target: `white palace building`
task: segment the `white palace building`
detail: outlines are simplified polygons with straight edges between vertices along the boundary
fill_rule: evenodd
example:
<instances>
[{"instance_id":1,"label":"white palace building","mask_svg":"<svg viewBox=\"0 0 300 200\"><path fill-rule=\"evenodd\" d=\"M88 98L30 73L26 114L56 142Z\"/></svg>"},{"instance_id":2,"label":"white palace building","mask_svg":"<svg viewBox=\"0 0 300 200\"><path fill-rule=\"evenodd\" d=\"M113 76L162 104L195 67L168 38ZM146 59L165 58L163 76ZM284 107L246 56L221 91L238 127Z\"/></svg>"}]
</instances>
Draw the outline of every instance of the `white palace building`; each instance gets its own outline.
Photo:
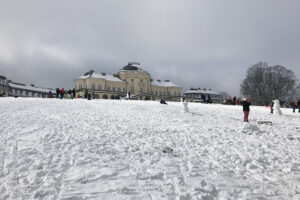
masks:
<instances>
[{"instance_id":1,"label":"white palace building","mask_svg":"<svg viewBox=\"0 0 300 200\"><path fill-rule=\"evenodd\" d=\"M162 99L175 100L180 100L182 93L183 88L173 83L169 80L158 80L154 81L149 73L145 71L140 67L140 63L134 62L130 62L120 70L117 74L111 75L104 73L99 74L94 72L94 70L91 70L83 75L75 79L75 88L78 96L84 96L87 92L91 94L93 98L106 99L117 99L123 97L129 96L133 99L148 100Z\"/></svg>"}]
</instances>

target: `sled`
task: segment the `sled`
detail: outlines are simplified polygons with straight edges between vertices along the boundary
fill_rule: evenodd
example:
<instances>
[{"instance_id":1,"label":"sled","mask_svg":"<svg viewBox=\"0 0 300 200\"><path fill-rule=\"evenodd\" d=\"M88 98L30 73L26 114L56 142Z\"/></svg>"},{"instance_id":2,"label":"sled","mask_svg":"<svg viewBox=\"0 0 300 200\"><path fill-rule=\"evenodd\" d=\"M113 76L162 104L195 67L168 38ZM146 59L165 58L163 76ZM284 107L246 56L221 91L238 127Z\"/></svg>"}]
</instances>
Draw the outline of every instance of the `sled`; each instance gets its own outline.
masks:
<instances>
[{"instance_id":1,"label":"sled","mask_svg":"<svg viewBox=\"0 0 300 200\"><path fill-rule=\"evenodd\" d=\"M270 121L258 121L258 124L261 124L272 125L272 122Z\"/></svg>"}]
</instances>

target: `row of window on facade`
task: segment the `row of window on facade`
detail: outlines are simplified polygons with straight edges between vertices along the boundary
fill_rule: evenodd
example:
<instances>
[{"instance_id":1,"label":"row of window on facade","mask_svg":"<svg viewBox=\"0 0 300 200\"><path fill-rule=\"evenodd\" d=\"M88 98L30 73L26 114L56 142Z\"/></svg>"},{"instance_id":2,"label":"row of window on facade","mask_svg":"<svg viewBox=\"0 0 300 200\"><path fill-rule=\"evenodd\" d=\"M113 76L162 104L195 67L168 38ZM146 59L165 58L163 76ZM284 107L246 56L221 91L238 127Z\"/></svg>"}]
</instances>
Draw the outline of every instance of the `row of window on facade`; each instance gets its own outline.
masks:
<instances>
[{"instance_id":1,"label":"row of window on facade","mask_svg":"<svg viewBox=\"0 0 300 200\"><path fill-rule=\"evenodd\" d=\"M146 84L147 83L149 83L151 82L147 79L145 79ZM143 79L140 79L141 84L143 81ZM131 79L131 82L134 82L134 79ZM126 82L126 79L122 80L125 82Z\"/></svg>"},{"instance_id":2,"label":"row of window on facade","mask_svg":"<svg viewBox=\"0 0 300 200\"><path fill-rule=\"evenodd\" d=\"M6 84L7 82L7 80L5 79L0 79L0 83L2 83Z\"/></svg>"},{"instance_id":3,"label":"row of window on facade","mask_svg":"<svg viewBox=\"0 0 300 200\"><path fill-rule=\"evenodd\" d=\"M170 92L155 91L154 94L158 96L158 95L161 96L169 96L171 95ZM111 90L110 86L107 86L106 91L115 91L121 92L121 88L117 88L117 91L116 88L117 87L112 87L112 90ZM181 96L180 92L176 92L176 90L173 95L176 96ZM135 94L134 87L131 87L131 91L130 89L131 94ZM92 90L96 90L95 84L92 84ZM144 89L142 88L140 88L140 94L144 93ZM102 89L101 85L98 85L98 90L102 90ZM148 87L147 89L147 94L151 93L150 92L150 90ZM126 88L123 88L123 93L126 93ZM79 89L82 89L83 88L82 85L79 85Z\"/></svg>"},{"instance_id":4,"label":"row of window on facade","mask_svg":"<svg viewBox=\"0 0 300 200\"><path fill-rule=\"evenodd\" d=\"M187 94L186 96L188 97L201 98L201 96L202 94ZM208 95L210 95L211 98L219 98L222 96L219 95L209 94L206 95L204 94L207 98Z\"/></svg>"},{"instance_id":5,"label":"row of window on facade","mask_svg":"<svg viewBox=\"0 0 300 200\"><path fill-rule=\"evenodd\" d=\"M8 92L9 90L9 88L8 87L0 86L0 91Z\"/></svg>"},{"instance_id":6,"label":"row of window on facade","mask_svg":"<svg viewBox=\"0 0 300 200\"><path fill-rule=\"evenodd\" d=\"M17 95L28 96L37 97L41 97L42 95L42 93L36 92L27 91L18 89L10 89L11 94Z\"/></svg>"}]
</instances>

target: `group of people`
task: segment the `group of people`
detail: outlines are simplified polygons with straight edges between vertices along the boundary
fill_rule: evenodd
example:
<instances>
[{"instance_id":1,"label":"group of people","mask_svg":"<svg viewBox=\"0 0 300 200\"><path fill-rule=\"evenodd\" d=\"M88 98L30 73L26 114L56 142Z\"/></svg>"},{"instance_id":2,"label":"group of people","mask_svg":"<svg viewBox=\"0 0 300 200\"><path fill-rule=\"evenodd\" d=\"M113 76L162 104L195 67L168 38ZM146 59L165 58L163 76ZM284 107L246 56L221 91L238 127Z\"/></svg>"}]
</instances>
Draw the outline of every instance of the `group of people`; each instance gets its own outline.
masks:
<instances>
[{"instance_id":1,"label":"group of people","mask_svg":"<svg viewBox=\"0 0 300 200\"><path fill-rule=\"evenodd\" d=\"M242 100L239 98L238 98L235 96L231 98L227 96L224 100L223 103L229 105L242 105L243 104L243 100Z\"/></svg>"},{"instance_id":2,"label":"group of people","mask_svg":"<svg viewBox=\"0 0 300 200\"><path fill-rule=\"evenodd\" d=\"M56 98L64 99L66 94L67 96L67 98L72 99L76 97L76 93L75 89L71 90L65 91L63 87L62 89L57 88L56 91ZM49 94L51 92L50 90Z\"/></svg>"},{"instance_id":3,"label":"group of people","mask_svg":"<svg viewBox=\"0 0 300 200\"><path fill-rule=\"evenodd\" d=\"M291 103L291 107L292 107L294 114L295 112L298 107L298 111L300 114L300 98L298 101L294 101Z\"/></svg>"}]
</instances>

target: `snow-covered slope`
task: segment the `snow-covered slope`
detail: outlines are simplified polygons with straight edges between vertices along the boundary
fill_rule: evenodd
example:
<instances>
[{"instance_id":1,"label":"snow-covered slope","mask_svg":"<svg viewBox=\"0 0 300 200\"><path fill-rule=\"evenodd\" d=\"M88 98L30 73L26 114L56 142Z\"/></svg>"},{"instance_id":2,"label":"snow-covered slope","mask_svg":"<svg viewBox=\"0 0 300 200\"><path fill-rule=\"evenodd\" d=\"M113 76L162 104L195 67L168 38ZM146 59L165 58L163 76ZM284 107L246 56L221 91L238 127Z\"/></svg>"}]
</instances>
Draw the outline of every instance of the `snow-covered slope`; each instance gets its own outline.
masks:
<instances>
[{"instance_id":1,"label":"snow-covered slope","mask_svg":"<svg viewBox=\"0 0 300 200\"><path fill-rule=\"evenodd\" d=\"M46 99L0 98L0 199L15 200L46 199L61 200L98 199L117 200L124 199L161 200L174 199L186 200L207 199L300 199L300 113L293 113L287 109L283 109L283 116L271 115L266 107L251 107L249 123L242 122L243 115L241 106L210 105L189 103L190 113L183 113L183 104L170 102L169 105L162 105L157 102L98 100L89 101L81 99L71 100ZM261 120L272 121L272 126L257 123Z\"/></svg>"}]
</instances>

